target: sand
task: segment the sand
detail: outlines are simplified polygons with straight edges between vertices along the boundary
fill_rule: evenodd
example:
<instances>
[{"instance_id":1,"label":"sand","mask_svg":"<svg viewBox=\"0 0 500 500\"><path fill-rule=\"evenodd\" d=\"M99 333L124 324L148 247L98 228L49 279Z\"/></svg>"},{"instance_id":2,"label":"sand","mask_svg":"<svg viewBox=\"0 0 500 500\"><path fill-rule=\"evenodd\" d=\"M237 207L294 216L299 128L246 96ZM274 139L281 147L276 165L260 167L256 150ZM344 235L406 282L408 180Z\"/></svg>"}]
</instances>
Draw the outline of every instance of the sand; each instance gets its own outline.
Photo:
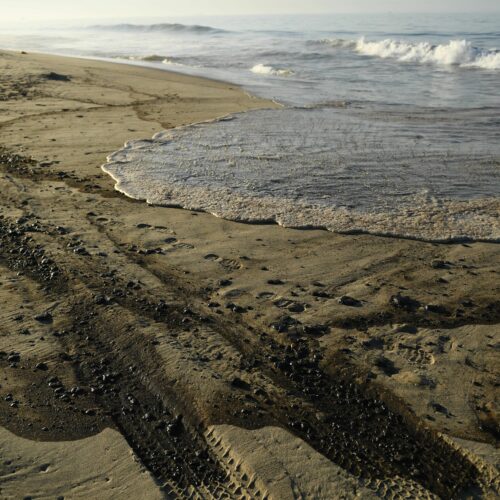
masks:
<instances>
[{"instance_id":1,"label":"sand","mask_svg":"<svg viewBox=\"0 0 500 500\"><path fill-rule=\"evenodd\" d=\"M36 442L18 437L4 429L0 429L0 445L2 452L2 463L0 471L1 491L2 499L12 499L28 496L35 498L96 498L109 499L126 497L159 499L163 498L160 489L152 477L139 462L122 436L116 430L108 429L97 435L77 441L63 442Z\"/></svg>"},{"instance_id":2,"label":"sand","mask_svg":"<svg viewBox=\"0 0 500 500\"><path fill-rule=\"evenodd\" d=\"M27 483L10 480L10 470L2 471L0 487L15 497L33 494L24 484L36 485L39 496L53 495L53 485L39 478L41 444L48 455L64 444L65 468L60 468L58 494L72 497L71 470L91 448L95 464L108 471L109 457L97 443L107 438L129 458L136 455L151 476L125 460L112 469L122 486L143 483L152 488L143 498L154 498L161 491L150 486L152 476L167 497L252 497L252 491L234 464L238 462L254 477L263 498L353 498L376 494L392 497L473 494L486 497L498 493L498 368L500 306L499 245L482 243L440 245L401 239L285 229L272 225L240 224L185 210L149 206L126 198L114 190L113 180L100 170L107 156L129 139L148 138L159 130L275 104L252 97L233 85L132 66L43 55L0 52L0 297L2 304L0 331L0 422L5 428L1 456L21 438ZM297 448L314 464L298 472ZM397 293L412 299L407 306L391 300ZM81 481L93 472L85 467ZM415 453L412 467L405 459Z\"/></svg>"}]
</instances>

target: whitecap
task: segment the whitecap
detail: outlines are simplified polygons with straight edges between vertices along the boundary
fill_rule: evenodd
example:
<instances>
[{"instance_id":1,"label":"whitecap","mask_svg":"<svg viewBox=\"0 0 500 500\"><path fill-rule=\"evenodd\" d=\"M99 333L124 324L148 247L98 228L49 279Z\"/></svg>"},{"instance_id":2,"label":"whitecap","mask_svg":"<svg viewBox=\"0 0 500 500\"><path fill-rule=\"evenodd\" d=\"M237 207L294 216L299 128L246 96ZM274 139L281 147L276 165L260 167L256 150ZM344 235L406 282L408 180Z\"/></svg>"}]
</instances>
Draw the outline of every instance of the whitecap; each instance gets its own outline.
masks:
<instances>
[{"instance_id":1,"label":"whitecap","mask_svg":"<svg viewBox=\"0 0 500 500\"><path fill-rule=\"evenodd\" d=\"M272 66L263 64L256 64L251 68L251 72L264 75L280 76L284 77L293 75L295 73L291 69L281 68L276 68Z\"/></svg>"},{"instance_id":2,"label":"whitecap","mask_svg":"<svg viewBox=\"0 0 500 500\"><path fill-rule=\"evenodd\" d=\"M500 70L500 51L493 49L484 49L476 47L466 40L451 40L447 43L435 45L429 42L412 42L387 38L379 41L368 41L363 37L357 40L347 40L339 38L319 40L318 43L336 48L350 49L362 55L385 59L389 58L408 63L451 65L467 68L479 68L491 70Z\"/></svg>"}]
</instances>

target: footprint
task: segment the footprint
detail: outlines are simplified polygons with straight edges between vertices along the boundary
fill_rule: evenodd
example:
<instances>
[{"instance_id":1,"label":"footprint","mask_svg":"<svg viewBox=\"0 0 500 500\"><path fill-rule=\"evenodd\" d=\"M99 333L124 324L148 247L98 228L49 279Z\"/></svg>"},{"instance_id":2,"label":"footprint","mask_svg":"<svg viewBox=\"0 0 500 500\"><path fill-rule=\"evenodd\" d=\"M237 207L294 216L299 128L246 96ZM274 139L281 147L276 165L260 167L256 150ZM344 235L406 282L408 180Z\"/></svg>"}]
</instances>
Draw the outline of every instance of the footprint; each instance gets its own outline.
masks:
<instances>
[{"instance_id":1,"label":"footprint","mask_svg":"<svg viewBox=\"0 0 500 500\"><path fill-rule=\"evenodd\" d=\"M217 262L225 269L229 271L240 269L243 265L237 260L233 259L221 258L216 254L210 253L206 255L205 254L204 259L210 261Z\"/></svg>"},{"instance_id":2,"label":"footprint","mask_svg":"<svg viewBox=\"0 0 500 500\"><path fill-rule=\"evenodd\" d=\"M177 248L186 249L194 249L194 245L187 243L177 243L173 245Z\"/></svg>"},{"instance_id":3,"label":"footprint","mask_svg":"<svg viewBox=\"0 0 500 500\"><path fill-rule=\"evenodd\" d=\"M208 254L204 256L204 259L207 260L211 261L215 261L220 258L219 257L219 256L215 254Z\"/></svg>"},{"instance_id":4,"label":"footprint","mask_svg":"<svg viewBox=\"0 0 500 500\"><path fill-rule=\"evenodd\" d=\"M241 263L236 260L232 259L221 259L217 261L219 262L219 263L224 269L229 270L236 270L241 268L242 267Z\"/></svg>"},{"instance_id":5,"label":"footprint","mask_svg":"<svg viewBox=\"0 0 500 500\"><path fill-rule=\"evenodd\" d=\"M399 344L399 348L398 353L400 355L412 364L424 366L427 365L433 365L435 362L435 358L431 353L427 352L420 348Z\"/></svg>"}]
</instances>

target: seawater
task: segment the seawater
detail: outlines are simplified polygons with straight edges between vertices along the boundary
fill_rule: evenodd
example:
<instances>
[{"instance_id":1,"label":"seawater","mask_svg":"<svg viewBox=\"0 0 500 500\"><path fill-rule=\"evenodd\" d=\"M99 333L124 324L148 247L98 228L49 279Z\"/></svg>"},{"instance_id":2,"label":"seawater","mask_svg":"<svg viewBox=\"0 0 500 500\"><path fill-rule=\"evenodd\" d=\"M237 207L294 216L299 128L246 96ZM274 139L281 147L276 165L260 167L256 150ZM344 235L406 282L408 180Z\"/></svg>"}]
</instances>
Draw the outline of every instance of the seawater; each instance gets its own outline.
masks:
<instances>
[{"instance_id":1,"label":"seawater","mask_svg":"<svg viewBox=\"0 0 500 500\"><path fill-rule=\"evenodd\" d=\"M473 239L500 240L499 214L500 174L500 15L403 15L281 16L166 20L143 20L90 23L84 25L2 30L0 38L1 47L103 58L222 79L243 85L250 92L282 102L286 109L251 112L221 120L160 133L152 141L133 141L111 157L104 169L117 180L117 187L128 195L154 203L200 209L235 220L274 221L290 227L320 227L343 232L359 231L433 240Z\"/></svg>"}]
</instances>

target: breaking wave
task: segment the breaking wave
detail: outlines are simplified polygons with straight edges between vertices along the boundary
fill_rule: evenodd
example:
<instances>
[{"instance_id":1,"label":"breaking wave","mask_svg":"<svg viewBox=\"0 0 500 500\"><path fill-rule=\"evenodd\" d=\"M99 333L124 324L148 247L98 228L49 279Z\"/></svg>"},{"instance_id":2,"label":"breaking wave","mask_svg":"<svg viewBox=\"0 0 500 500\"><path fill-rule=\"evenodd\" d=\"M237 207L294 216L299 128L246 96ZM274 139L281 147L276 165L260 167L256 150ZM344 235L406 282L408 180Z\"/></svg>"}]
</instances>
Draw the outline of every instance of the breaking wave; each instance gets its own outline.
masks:
<instances>
[{"instance_id":1,"label":"breaking wave","mask_svg":"<svg viewBox=\"0 0 500 500\"><path fill-rule=\"evenodd\" d=\"M317 42L337 48L346 48L366 56L395 59L402 62L409 62L413 63L446 65L493 70L500 70L500 50L479 48L474 46L467 40L451 40L445 44L434 45L428 42L420 42L416 43L391 39L386 39L379 41L367 41L364 37L357 40L339 39L325 39Z\"/></svg>"},{"instance_id":2,"label":"breaking wave","mask_svg":"<svg viewBox=\"0 0 500 500\"><path fill-rule=\"evenodd\" d=\"M179 66L184 66L197 67L196 61L192 58L183 58L171 56L165 56L153 54L154 55L140 56L117 56L118 59L126 59L132 61L140 61L157 63L161 63L166 65Z\"/></svg>"},{"instance_id":3,"label":"breaking wave","mask_svg":"<svg viewBox=\"0 0 500 500\"><path fill-rule=\"evenodd\" d=\"M261 64L257 64L250 69L253 73L266 75L279 76L290 76L295 73L290 69L282 68L276 68L272 66Z\"/></svg>"}]
</instances>

